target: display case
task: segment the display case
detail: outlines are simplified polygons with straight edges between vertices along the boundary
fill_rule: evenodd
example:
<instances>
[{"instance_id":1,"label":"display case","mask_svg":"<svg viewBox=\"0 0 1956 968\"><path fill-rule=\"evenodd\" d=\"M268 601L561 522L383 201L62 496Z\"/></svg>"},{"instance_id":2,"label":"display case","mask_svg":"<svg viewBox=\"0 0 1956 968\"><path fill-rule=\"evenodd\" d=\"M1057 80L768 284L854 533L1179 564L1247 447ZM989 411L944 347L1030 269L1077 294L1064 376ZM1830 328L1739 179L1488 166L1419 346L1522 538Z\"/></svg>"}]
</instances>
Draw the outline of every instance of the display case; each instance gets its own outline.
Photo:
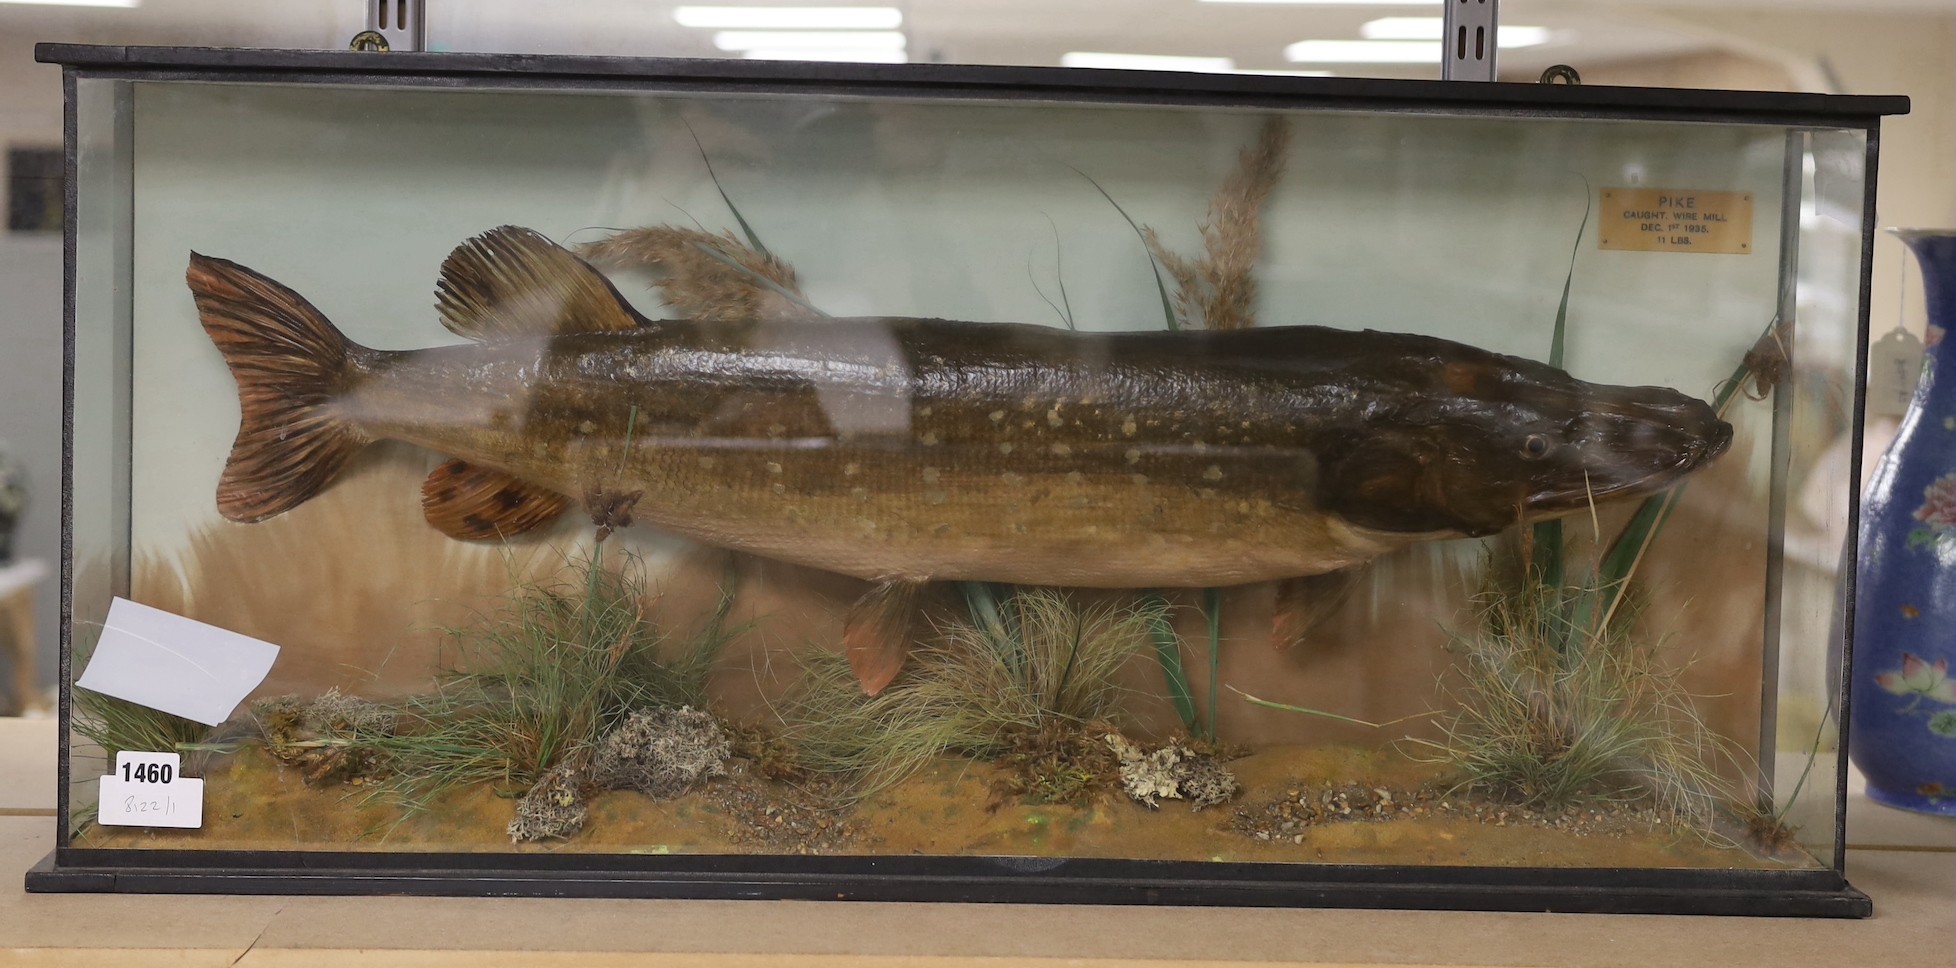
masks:
<instances>
[{"instance_id":1,"label":"display case","mask_svg":"<svg viewBox=\"0 0 1956 968\"><path fill-rule=\"evenodd\" d=\"M1827 641L1850 590L1877 133L1904 98L1076 70L427 54L42 46L40 60L65 65L69 172L60 841L29 889L1005 900L1866 916L1870 903L1844 879L1841 649Z\"/></svg>"}]
</instances>

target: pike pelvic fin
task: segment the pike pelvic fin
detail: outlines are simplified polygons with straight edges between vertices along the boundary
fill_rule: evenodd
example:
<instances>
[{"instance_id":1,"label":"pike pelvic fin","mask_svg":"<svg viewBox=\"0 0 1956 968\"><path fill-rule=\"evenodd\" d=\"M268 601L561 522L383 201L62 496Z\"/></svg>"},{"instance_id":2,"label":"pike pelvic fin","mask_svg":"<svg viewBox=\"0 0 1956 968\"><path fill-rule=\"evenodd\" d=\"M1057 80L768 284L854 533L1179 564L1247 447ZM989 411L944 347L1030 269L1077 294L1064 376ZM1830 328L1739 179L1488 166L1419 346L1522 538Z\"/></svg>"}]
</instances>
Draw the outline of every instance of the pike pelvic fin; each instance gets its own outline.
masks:
<instances>
[{"instance_id":1,"label":"pike pelvic fin","mask_svg":"<svg viewBox=\"0 0 1956 968\"><path fill-rule=\"evenodd\" d=\"M245 523L259 522L297 506L323 489L370 439L332 412L332 402L360 372L370 351L346 340L318 310L296 292L246 267L192 252L186 274L204 329L222 354L237 383L241 413L240 428L217 488L216 505L225 519Z\"/></svg>"},{"instance_id":2,"label":"pike pelvic fin","mask_svg":"<svg viewBox=\"0 0 1956 968\"><path fill-rule=\"evenodd\" d=\"M891 581L880 584L853 605L845 619L843 642L849 662L865 695L877 696L899 674L908 651L910 629L916 613L919 594L925 583L909 581Z\"/></svg>"},{"instance_id":3,"label":"pike pelvic fin","mask_svg":"<svg viewBox=\"0 0 1956 968\"><path fill-rule=\"evenodd\" d=\"M459 336L482 341L636 329L645 322L598 270L537 232L523 227L502 226L467 241L453 250L442 265L437 286L437 307L442 325Z\"/></svg>"},{"instance_id":4,"label":"pike pelvic fin","mask_svg":"<svg viewBox=\"0 0 1956 968\"><path fill-rule=\"evenodd\" d=\"M1366 566L1354 566L1327 573L1286 579L1277 583L1271 638L1271 647L1280 652L1290 649L1339 611L1366 570Z\"/></svg>"},{"instance_id":5,"label":"pike pelvic fin","mask_svg":"<svg viewBox=\"0 0 1956 968\"><path fill-rule=\"evenodd\" d=\"M422 489L422 506L427 523L450 537L463 540L484 540L513 537L552 521L571 505L571 499L554 491L533 485L500 471L453 459L437 467L425 480Z\"/></svg>"}]
</instances>

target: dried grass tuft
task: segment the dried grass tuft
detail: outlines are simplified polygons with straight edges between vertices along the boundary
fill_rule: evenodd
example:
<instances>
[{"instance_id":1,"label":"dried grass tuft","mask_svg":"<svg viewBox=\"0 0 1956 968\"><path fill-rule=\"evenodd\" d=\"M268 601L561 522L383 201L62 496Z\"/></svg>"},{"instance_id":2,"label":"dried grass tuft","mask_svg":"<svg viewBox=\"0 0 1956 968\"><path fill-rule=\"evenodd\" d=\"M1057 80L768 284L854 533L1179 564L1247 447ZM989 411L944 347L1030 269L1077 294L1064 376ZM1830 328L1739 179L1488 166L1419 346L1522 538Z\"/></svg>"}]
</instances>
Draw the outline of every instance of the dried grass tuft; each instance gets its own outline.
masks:
<instances>
[{"instance_id":1,"label":"dried grass tuft","mask_svg":"<svg viewBox=\"0 0 1956 968\"><path fill-rule=\"evenodd\" d=\"M847 779L851 796L865 796L898 783L937 756L952 752L991 760L1027 746L1026 737L1046 734L1029 760L1047 762L1057 771L1065 758L1043 755L1063 747L1054 734L1103 729L1119 712L1125 694L1116 679L1129 660L1149 648L1151 627L1160 620L1157 608L1079 605L1058 590L1024 588L1003 605L1001 621L950 621L942 626L934 640L915 647L902 675L876 697L864 696L844 656L824 650L811 651L804 659L804 681L783 707L784 739L797 748L800 765L811 773Z\"/></svg>"},{"instance_id":2,"label":"dried grass tuft","mask_svg":"<svg viewBox=\"0 0 1956 968\"><path fill-rule=\"evenodd\" d=\"M523 792L542 782L552 770L584 771L601 738L638 711L705 706L707 678L736 630L725 623L732 596L725 593L712 618L695 634L675 634L657 621L659 598L646 595L641 561L627 554L619 565L605 566L601 546L588 558L572 558L558 579L520 585L493 611L449 632L453 639L452 670L433 693L412 697L398 707L395 731L368 741L392 764L392 775L377 793L385 800L416 809L451 789L483 782Z\"/></svg>"},{"instance_id":3,"label":"dried grass tuft","mask_svg":"<svg viewBox=\"0 0 1956 968\"><path fill-rule=\"evenodd\" d=\"M418 496L428 463L390 445L361 456L325 496L266 522L248 525L217 521L193 531L186 546L170 555L153 550L138 556L131 578L131 597L144 604L278 644L283 650L272 674L253 695L314 694L330 686L368 695L399 695L424 689L436 671L433 660L445 637L439 629L464 623L476 607L554 564L537 540L488 547L456 542L433 530L423 521Z\"/></svg>"},{"instance_id":4,"label":"dried grass tuft","mask_svg":"<svg viewBox=\"0 0 1956 968\"><path fill-rule=\"evenodd\" d=\"M819 316L801 291L794 268L778 257L750 246L729 231L721 234L667 225L623 230L606 239L578 246L578 254L602 268L652 271L660 276L654 282L664 302L684 317L709 321L789 320Z\"/></svg>"},{"instance_id":5,"label":"dried grass tuft","mask_svg":"<svg viewBox=\"0 0 1956 968\"><path fill-rule=\"evenodd\" d=\"M1184 325L1219 330L1254 328L1257 289L1253 271L1262 251L1261 214L1286 166L1290 129L1284 118L1272 117L1265 120L1254 143L1240 153L1237 167L1213 196L1206 219L1198 226L1204 242L1203 255L1191 259L1169 250L1152 227L1142 227L1143 238L1152 254L1176 281L1175 306Z\"/></svg>"},{"instance_id":6,"label":"dried grass tuft","mask_svg":"<svg viewBox=\"0 0 1956 968\"><path fill-rule=\"evenodd\" d=\"M146 706L110 696L82 687L73 688L73 730L100 748L106 770L120 752L177 752L185 756L183 773L187 776L201 776L204 757L192 754L211 751L215 730L211 727ZM78 633L73 664L76 669L85 668L93 652L97 635L88 634L85 641ZM74 771L78 777L92 775L86 767L79 767Z\"/></svg>"},{"instance_id":7,"label":"dried grass tuft","mask_svg":"<svg viewBox=\"0 0 1956 968\"><path fill-rule=\"evenodd\" d=\"M1476 626L1457 634L1452 648L1461 656L1460 682L1449 691L1459 706L1440 723L1446 738L1434 746L1477 787L1521 804L1555 809L1590 800L1649 800L1673 819L1711 839L1720 807L1732 801L1718 765L1732 761L1733 750L1704 723L1677 670L1661 662L1656 642L1634 630L1637 607L1628 605L1607 616L1595 605L1617 589L1594 579L1553 587L1530 577L1511 587L1495 587L1477 596Z\"/></svg>"}]
</instances>

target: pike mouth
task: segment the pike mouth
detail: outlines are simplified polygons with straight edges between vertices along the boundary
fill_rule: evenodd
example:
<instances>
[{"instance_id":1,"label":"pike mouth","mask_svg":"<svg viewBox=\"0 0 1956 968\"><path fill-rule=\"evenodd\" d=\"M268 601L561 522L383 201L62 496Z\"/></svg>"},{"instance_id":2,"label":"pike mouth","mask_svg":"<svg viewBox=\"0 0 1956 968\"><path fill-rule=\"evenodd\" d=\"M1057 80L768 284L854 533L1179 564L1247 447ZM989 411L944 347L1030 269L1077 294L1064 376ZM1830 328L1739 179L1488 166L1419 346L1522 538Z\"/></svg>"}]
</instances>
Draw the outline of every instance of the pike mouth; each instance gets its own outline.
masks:
<instances>
[{"instance_id":1,"label":"pike mouth","mask_svg":"<svg viewBox=\"0 0 1956 968\"><path fill-rule=\"evenodd\" d=\"M1730 448L1734 431L1730 424L1714 417L1703 433L1690 434L1667 463L1641 475L1609 475L1601 479L1589 474L1562 487L1546 489L1530 496L1529 505L1538 511L1557 512L1580 509L1595 500L1660 491L1719 457Z\"/></svg>"}]
</instances>

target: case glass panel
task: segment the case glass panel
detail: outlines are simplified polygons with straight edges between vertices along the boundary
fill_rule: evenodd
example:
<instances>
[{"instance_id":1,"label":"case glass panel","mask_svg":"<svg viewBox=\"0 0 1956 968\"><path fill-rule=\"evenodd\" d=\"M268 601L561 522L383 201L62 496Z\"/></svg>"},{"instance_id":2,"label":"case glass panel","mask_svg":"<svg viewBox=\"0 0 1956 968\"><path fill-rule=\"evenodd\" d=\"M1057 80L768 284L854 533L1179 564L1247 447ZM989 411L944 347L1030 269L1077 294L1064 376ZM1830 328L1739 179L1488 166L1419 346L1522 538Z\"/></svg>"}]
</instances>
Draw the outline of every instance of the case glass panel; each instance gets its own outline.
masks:
<instances>
[{"instance_id":1,"label":"case glass panel","mask_svg":"<svg viewBox=\"0 0 1956 968\"><path fill-rule=\"evenodd\" d=\"M1800 869L1834 864L1832 703L1822 635L1849 503L1826 446L1851 413L1864 134L1761 125L842 97L459 90L88 80L80 81L75 424L75 642L83 653L113 593L281 646L269 677L223 726L203 728L78 690L70 831L75 847L1097 857L1319 864ZM178 831L90 823L99 747L142 749L163 738L206 783L203 828Z\"/></svg>"}]
</instances>

